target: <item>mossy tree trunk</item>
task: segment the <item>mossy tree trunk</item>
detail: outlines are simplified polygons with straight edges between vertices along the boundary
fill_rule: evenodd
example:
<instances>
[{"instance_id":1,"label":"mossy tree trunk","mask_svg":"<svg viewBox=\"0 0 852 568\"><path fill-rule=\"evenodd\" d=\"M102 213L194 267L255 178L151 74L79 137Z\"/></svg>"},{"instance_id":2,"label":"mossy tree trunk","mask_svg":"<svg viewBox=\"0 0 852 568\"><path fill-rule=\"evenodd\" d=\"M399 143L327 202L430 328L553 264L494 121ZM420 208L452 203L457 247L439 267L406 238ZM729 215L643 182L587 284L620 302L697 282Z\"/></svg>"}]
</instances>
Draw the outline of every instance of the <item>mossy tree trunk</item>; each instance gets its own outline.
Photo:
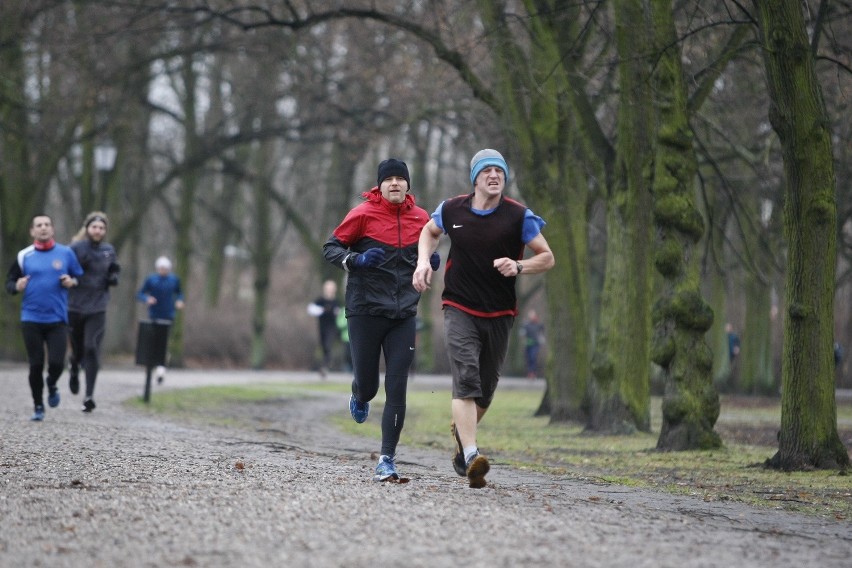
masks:
<instances>
[{"instance_id":1,"label":"mossy tree trunk","mask_svg":"<svg viewBox=\"0 0 852 568\"><path fill-rule=\"evenodd\" d=\"M664 278L663 291L654 308L653 360L665 371L665 392L662 411L663 420L657 448L663 450L709 449L721 446L721 438L713 429L719 414L719 398L712 381L712 354L703 337L713 324L713 312L701 296L697 258L697 245L704 232L704 222L694 203L694 183L697 166L687 112L686 92L681 64L681 56L672 15L672 0L652 0L655 41L661 52L654 75L655 97L658 109L658 126L654 172L654 219L658 236L655 265Z\"/></svg>"},{"instance_id":2,"label":"mossy tree trunk","mask_svg":"<svg viewBox=\"0 0 852 568\"><path fill-rule=\"evenodd\" d=\"M568 68L578 55L567 53L569 43L566 39L576 27L576 9L562 6L540 10L540 2L527 2L527 9L542 16L528 20L529 26L523 29L531 37L518 39L507 21L505 2L483 1L477 3L485 26L495 32L487 37L492 43L495 74L494 90L481 93L480 97L501 117L509 138L513 140L512 156L519 162L518 177L523 196L529 206L549 223L545 233L556 260L556 266L545 275L548 311L546 322L550 347L546 370L551 421L581 420L585 418L586 389L589 374L588 275L586 223L587 189L577 173L576 162L579 140L571 133L577 131L575 107L572 97L578 94L570 82ZM531 53L521 46L529 42Z\"/></svg>"},{"instance_id":3,"label":"mossy tree trunk","mask_svg":"<svg viewBox=\"0 0 852 568\"><path fill-rule=\"evenodd\" d=\"M848 467L850 462L847 450L838 436L833 365L833 318L836 259L836 227L835 178L829 120L814 69L814 60L800 4L797 0L755 0L770 99L769 119L781 142L786 182L785 194L784 229L788 250L785 309L787 318L784 337L782 361L782 412L778 451L766 464L785 470Z\"/></svg>"},{"instance_id":4,"label":"mossy tree trunk","mask_svg":"<svg viewBox=\"0 0 852 568\"><path fill-rule=\"evenodd\" d=\"M0 163L0 243L2 249L0 256L2 274L5 282L5 275L17 252L27 244L29 220L25 219L30 208L27 204L34 192L26 165L30 163L26 134L28 130L25 106L15 101L21 101L25 91L25 76L22 33L25 27L20 21L23 17L23 0L12 0L6 10L7 17L0 20L0 67L3 71L3 79L0 83L0 142L4 158ZM4 290L0 304L0 357L23 357L23 345L18 325L20 304L20 297L9 296Z\"/></svg>"},{"instance_id":5,"label":"mossy tree trunk","mask_svg":"<svg viewBox=\"0 0 852 568\"><path fill-rule=\"evenodd\" d=\"M619 90L620 94L614 182L607 197L607 255L599 327L592 364L593 379L590 390L590 407L586 429L601 432L624 433L650 430L650 358L651 208L650 175L653 147L654 114L649 82L650 74L650 38L647 34L648 13L645 0L616 0L615 5L616 41L619 57Z\"/></svg>"},{"instance_id":6,"label":"mossy tree trunk","mask_svg":"<svg viewBox=\"0 0 852 568\"><path fill-rule=\"evenodd\" d=\"M548 239L555 257L559 259L555 267L544 275L547 292L546 326L549 347L544 365L551 422L582 420L587 414L587 378L590 373L588 302L588 263L585 215L574 206L580 198L575 195L564 195L559 202L540 207L541 214L548 220L548 237L552 234L558 237ZM584 186L576 171L568 161L560 165L562 182L540 189L553 191L554 195L571 194Z\"/></svg>"}]
</instances>

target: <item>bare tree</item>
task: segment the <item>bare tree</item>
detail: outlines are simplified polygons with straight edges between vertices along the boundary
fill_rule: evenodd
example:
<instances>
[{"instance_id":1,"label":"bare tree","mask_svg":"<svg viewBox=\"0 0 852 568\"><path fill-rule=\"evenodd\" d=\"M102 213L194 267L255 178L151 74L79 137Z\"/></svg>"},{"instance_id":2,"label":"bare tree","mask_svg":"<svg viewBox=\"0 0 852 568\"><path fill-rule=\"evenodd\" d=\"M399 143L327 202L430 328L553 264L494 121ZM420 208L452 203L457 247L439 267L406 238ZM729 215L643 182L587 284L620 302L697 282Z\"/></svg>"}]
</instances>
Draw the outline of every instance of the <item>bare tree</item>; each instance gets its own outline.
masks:
<instances>
[{"instance_id":1,"label":"bare tree","mask_svg":"<svg viewBox=\"0 0 852 568\"><path fill-rule=\"evenodd\" d=\"M766 463L783 470L849 467L849 454L838 436L833 374L833 312L835 272L836 222L835 183L831 134L801 7L796 0L754 0L771 97L770 120L782 143L785 177L785 208L784 225L789 251L786 312L789 318L785 332L782 378L782 409L779 452Z\"/></svg>"}]
</instances>

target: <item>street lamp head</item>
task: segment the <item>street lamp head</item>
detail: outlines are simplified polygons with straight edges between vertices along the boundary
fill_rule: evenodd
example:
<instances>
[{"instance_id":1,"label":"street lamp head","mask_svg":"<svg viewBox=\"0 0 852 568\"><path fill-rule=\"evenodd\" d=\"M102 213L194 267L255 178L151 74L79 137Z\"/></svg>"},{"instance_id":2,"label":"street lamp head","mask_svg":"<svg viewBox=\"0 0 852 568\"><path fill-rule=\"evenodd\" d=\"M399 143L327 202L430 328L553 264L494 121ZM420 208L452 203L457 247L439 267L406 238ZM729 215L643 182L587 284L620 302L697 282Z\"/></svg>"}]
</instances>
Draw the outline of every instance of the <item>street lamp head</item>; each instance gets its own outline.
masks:
<instances>
[{"instance_id":1,"label":"street lamp head","mask_svg":"<svg viewBox=\"0 0 852 568\"><path fill-rule=\"evenodd\" d=\"M117 149L112 142L104 142L95 146L94 153L95 166L98 171L110 171L114 168L117 153Z\"/></svg>"}]
</instances>

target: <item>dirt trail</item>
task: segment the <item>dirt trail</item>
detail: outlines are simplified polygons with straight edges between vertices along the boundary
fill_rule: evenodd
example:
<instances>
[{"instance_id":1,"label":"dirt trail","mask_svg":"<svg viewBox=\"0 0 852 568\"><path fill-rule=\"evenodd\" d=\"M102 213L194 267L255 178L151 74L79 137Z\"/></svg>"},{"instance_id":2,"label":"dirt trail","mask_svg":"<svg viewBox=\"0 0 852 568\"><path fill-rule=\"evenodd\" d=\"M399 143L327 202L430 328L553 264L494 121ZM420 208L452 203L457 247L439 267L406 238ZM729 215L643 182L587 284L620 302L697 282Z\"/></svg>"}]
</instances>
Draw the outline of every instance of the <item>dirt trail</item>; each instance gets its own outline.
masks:
<instances>
[{"instance_id":1,"label":"dirt trail","mask_svg":"<svg viewBox=\"0 0 852 568\"><path fill-rule=\"evenodd\" d=\"M345 412L347 397L338 394L266 405L257 431L188 426L128 411L119 401L142 394L143 374L140 369L105 369L98 382L97 410L90 415L80 412L80 397L70 395L63 376L62 403L40 423L29 423L31 408L24 368L0 368L4 396L0 401L0 567L11 566L463 566L706 567L797 566L847 567L852 555L852 525L848 521L828 522L782 511L760 510L736 503L716 502L515 470L501 463L493 464L487 489L473 490L453 472L444 453L401 447L399 463L410 484L380 484L371 482L373 441L342 435L315 418L329 412ZM170 371L165 389L211 384L312 381L314 374L236 371ZM445 378L417 377L416 382L442 384ZM347 381L343 374L329 379Z\"/></svg>"}]
</instances>

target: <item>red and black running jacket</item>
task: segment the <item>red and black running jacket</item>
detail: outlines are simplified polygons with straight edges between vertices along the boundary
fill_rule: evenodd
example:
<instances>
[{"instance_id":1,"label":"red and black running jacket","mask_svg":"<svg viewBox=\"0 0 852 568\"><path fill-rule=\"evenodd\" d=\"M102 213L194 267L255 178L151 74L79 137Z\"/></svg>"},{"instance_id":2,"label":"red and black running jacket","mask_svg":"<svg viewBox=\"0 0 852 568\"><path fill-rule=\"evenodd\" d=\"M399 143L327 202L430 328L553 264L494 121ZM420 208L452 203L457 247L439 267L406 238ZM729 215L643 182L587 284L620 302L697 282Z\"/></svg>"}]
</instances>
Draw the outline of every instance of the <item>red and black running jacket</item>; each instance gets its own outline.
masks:
<instances>
[{"instance_id":1,"label":"red and black running jacket","mask_svg":"<svg viewBox=\"0 0 852 568\"><path fill-rule=\"evenodd\" d=\"M413 195L408 194L402 204L393 204L383 198L378 187L362 194L366 201L350 210L323 247L324 259L336 266L350 270L346 290L346 316L368 315L399 319L415 316L420 295L412 286L412 278L417 262L419 237L422 229L430 218L428 212L416 205ZM362 268L353 267L351 260L345 268L342 263L351 255L363 252L374 247L379 247L385 250L385 260L376 267Z\"/></svg>"}]
</instances>

